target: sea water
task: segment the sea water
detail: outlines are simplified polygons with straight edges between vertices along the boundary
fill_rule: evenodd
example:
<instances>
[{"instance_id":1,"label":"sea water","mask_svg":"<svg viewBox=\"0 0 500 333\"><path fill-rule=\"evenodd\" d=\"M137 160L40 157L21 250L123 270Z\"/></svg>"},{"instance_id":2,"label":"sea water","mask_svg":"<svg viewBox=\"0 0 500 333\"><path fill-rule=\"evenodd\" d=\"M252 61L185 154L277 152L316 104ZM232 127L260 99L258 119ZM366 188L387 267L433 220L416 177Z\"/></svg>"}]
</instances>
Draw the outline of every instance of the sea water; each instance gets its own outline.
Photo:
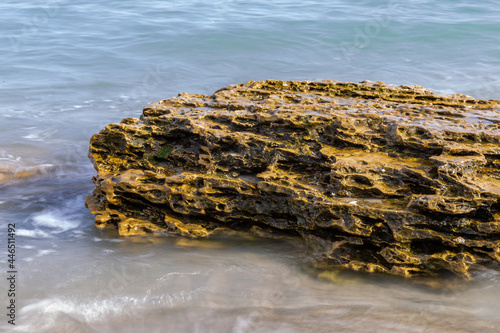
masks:
<instances>
[{"instance_id":1,"label":"sea water","mask_svg":"<svg viewBox=\"0 0 500 333\"><path fill-rule=\"evenodd\" d=\"M90 137L109 123L140 115L143 105L185 92L210 94L222 86L254 80L275 79L359 81L366 80L422 86L442 94L461 93L484 99L500 99L500 8L497 1L433 0L383 1L379 0L279 1L121 1L44 0L20 1L4 0L0 5L0 193L1 317L0 330L8 332L426 332L500 332L500 288L498 272L483 271L472 284L429 287L394 278L340 273L318 275L303 266L303 249L294 243L272 240L261 240L237 233L203 241L186 240L176 237L118 237L116 232L94 229L92 216L84 206L84 197L91 193L93 169L86 156ZM8 296L8 223L16 226L16 296ZM8 302L14 298L16 306L15 326L8 323Z\"/></svg>"}]
</instances>

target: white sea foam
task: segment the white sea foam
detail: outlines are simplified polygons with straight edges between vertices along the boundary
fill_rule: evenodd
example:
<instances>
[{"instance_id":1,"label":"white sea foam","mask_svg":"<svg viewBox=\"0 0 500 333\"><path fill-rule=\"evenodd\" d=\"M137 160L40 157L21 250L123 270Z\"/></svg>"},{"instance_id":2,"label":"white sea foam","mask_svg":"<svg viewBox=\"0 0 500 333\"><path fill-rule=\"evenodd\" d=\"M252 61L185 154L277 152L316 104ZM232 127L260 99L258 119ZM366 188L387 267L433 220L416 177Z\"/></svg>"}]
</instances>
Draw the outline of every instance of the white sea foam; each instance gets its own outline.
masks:
<instances>
[{"instance_id":1,"label":"white sea foam","mask_svg":"<svg viewBox=\"0 0 500 333\"><path fill-rule=\"evenodd\" d=\"M88 302L80 302L69 299L56 299L52 298L39 301L23 307L19 312L22 315L27 317L38 317L49 318L59 314L66 314L77 318L86 322L94 322L111 315L121 313L123 304L124 306L128 302L119 301L108 299L100 301Z\"/></svg>"},{"instance_id":2,"label":"white sea foam","mask_svg":"<svg viewBox=\"0 0 500 333\"><path fill-rule=\"evenodd\" d=\"M169 279L173 277L182 277L190 275L200 275L200 272L198 271L196 272L185 272L187 273L179 272L172 272L164 275L157 279L159 281L161 281Z\"/></svg>"},{"instance_id":3,"label":"white sea foam","mask_svg":"<svg viewBox=\"0 0 500 333\"><path fill-rule=\"evenodd\" d=\"M76 204L80 204L81 198L70 200L64 202L64 206L56 209L54 208L46 209L36 213L32 214L30 220L34 230L26 230L22 231L22 235L24 236L36 238L37 237L49 237L53 235L73 230L73 232L78 232L77 228L78 228L81 222L81 216L75 213L74 208Z\"/></svg>"},{"instance_id":4,"label":"white sea foam","mask_svg":"<svg viewBox=\"0 0 500 333\"><path fill-rule=\"evenodd\" d=\"M39 257L44 256L49 254L57 252L54 250L50 250L50 249L48 250L38 250L36 257Z\"/></svg>"},{"instance_id":5,"label":"white sea foam","mask_svg":"<svg viewBox=\"0 0 500 333\"><path fill-rule=\"evenodd\" d=\"M36 229L36 230L19 229L15 231L17 236L21 236L35 238L47 238L51 236L47 233L41 230Z\"/></svg>"},{"instance_id":6,"label":"white sea foam","mask_svg":"<svg viewBox=\"0 0 500 333\"><path fill-rule=\"evenodd\" d=\"M247 332L251 330L255 324L253 322L261 316L263 315L257 311L255 311L244 317L239 315L236 319L235 325L234 326L232 332L239 333L243 333Z\"/></svg>"},{"instance_id":7,"label":"white sea foam","mask_svg":"<svg viewBox=\"0 0 500 333\"><path fill-rule=\"evenodd\" d=\"M20 316L28 319L16 326L16 331L23 332L31 332L35 331L48 332L56 332L64 319L70 318L82 323L93 323L111 316L120 313L122 304L108 300L97 302L77 302L67 299L56 299L52 298L39 301L23 307L19 312Z\"/></svg>"},{"instance_id":8,"label":"white sea foam","mask_svg":"<svg viewBox=\"0 0 500 333\"><path fill-rule=\"evenodd\" d=\"M22 136L22 138L30 140L39 141L43 141L57 133L57 130L53 129L49 129L45 130L34 132L24 136Z\"/></svg>"},{"instance_id":9,"label":"white sea foam","mask_svg":"<svg viewBox=\"0 0 500 333\"><path fill-rule=\"evenodd\" d=\"M39 135L35 133L34 133L21 137L27 139L32 139L34 140L39 139Z\"/></svg>"},{"instance_id":10,"label":"white sea foam","mask_svg":"<svg viewBox=\"0 0 500 333\"><path fill-rule=\"evenodd\" d=\"M87 300L64 298L52 298L37 301L23 307L18 311L21 317L26 318L25 323L17 327L17 330L22 332L43 331L58 327L58 321L61 320L61 316L69 317L75 319L79 322L87 324L96 324L102 321L108 321L113 317L129 317L136 316L142 312L158 308L158 306L172 308L185 305L193 300L194 296L204 290L204 288L200 288L190 291L181 291L177 293L152 296L140 298L128 296L116 297L93 300Z\"/></svg>"},{"instance_id":11,"label":"white sea foam","mask_svg":"<svg viewBox=\"0 0 500 333\"><path fill-rule=\"evenodd\" d=\"M33 218L33 225L40 227L45 227L54 229L56 230L52 231L57 233L67 231L78 227L79 223L77 220L69 219L62 214L58 213L54 211L46 211L34 216Z\"/></svg>"}]
</instances>

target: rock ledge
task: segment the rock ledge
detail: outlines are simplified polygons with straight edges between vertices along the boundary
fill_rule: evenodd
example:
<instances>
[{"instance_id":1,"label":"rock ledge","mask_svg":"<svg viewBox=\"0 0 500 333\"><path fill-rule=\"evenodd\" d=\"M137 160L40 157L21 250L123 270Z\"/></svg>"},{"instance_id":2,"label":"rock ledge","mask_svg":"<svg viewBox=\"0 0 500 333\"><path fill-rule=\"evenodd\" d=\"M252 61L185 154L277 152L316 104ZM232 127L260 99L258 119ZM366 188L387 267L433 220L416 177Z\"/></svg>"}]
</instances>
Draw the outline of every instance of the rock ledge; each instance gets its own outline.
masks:
<instances>
[{"instance_id":1,"label":"rock ledge","mask_svg":"<svg viewBox=\"0 0 500 333\"><path fill-rule=\"evenodd\" d=\"M320 267L338 266L368 272L386 272L407 277L448 272L469 279L471 271L500 263L500 102L477 100L465 95L441 96L420 87L396 86L367 82L360 83L275 81L268 80L224 87L210 96L186 93L146 106L140 119L126 118L119 124L111 124L91 138L89 156L98 173L93 179L96 187L85 203L95 216L96 228L115 227L122 236L162 232L192 237L205 237L224 228L249 230L261 235L296 235L304 240L316 265Z\"/></svg>"}]
</instances>

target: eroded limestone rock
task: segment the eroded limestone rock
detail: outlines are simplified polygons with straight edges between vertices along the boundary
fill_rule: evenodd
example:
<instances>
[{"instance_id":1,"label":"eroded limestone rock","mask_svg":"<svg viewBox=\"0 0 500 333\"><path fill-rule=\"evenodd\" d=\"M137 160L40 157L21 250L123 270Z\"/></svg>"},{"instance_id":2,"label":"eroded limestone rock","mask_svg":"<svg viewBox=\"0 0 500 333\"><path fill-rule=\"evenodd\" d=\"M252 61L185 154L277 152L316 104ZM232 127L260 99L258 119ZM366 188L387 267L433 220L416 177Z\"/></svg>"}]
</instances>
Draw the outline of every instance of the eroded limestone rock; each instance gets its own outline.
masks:
<instances>
[{"instance_id":1,"label":"eroded limestone rock","mask_svg":"<svg viewBox=\"0 0 500 333\"><path fill-rule=\"evenodd\" d=\"M406 276L437 274L445 270L469 279L471 270L500 263L500 101L485 101L462 95L440 96L420 87L391 86L380 83L363 83L262 81L230 86L215 92L212 96L186 93L146 106L140 119L128 118L117 124L111 124L91 139L89 155L98 173L93 179L96 187L86 204L94 215L96 228L115 227L122 236L164 232L197 238L204 237L224 228L251 230L257 233L298 235L304 240L317 267L337 266L369 272L385 272Z\"/></svg>"}]
</instances>

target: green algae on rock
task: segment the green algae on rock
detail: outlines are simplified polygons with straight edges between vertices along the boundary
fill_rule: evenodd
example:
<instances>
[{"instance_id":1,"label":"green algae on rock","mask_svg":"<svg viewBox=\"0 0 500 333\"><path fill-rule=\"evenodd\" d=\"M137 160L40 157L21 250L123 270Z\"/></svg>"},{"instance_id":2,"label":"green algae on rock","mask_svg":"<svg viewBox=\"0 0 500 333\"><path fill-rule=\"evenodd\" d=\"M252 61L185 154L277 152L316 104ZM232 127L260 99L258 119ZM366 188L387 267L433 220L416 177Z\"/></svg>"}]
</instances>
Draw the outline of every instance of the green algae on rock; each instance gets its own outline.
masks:
<instances>
[{"instance_id":1,"label":"green algae on rock","mask_svg":"<svg viewBox=\"0 0 500 333\"><path fill-rule=\"evenodd\" d=\"M259 234L295 235L304 240L316 267L340 267L369 272L385 272L408 277L419 275L435 275L446 271L468 279L473 270L499 264L500 257L500 102L479 100L463 95L441 96L420 87L398 86L367 82L358 83L277 81L270 80L227 86L210 95L183 94L146 106L140 119L126 118L119 124L111 124L91 139L89 156L98 172L93 179L96 187L85 203L95 216L96 228L116 227L120 235L138 235L150 233L168 233L198 238L226 228L253 231Z\"/></svg>"}]
</instances>

